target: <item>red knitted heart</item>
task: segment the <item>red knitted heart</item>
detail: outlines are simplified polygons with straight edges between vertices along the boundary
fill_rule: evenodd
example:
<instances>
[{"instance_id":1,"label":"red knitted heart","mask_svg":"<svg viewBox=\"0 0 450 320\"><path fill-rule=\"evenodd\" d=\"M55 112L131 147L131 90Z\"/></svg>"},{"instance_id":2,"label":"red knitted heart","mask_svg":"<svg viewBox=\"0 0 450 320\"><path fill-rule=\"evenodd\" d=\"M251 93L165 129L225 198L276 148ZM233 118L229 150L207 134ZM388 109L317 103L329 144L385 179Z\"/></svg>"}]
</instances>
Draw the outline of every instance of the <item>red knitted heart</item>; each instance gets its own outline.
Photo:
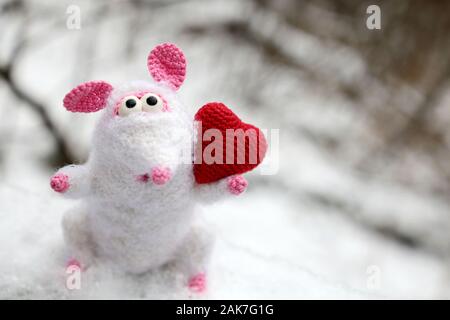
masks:
<instances>
[{"instance_id":1,"label":"red knitted heart","mask_svg":"<svg viewBox=\"0 0 450 320\"><path fill-rule=\"evenodd\" d=\"M194 174L196 182L200 184L213 182L232 175L244 173L251 170L261 163L265 154L267 147L267 143L263 133L255 126L242 122L231 110L221 103L208 103L198 110L195 116L196 121L199 126L197 134L198 134L195 151Z\"/></svg>"}]
</instances>

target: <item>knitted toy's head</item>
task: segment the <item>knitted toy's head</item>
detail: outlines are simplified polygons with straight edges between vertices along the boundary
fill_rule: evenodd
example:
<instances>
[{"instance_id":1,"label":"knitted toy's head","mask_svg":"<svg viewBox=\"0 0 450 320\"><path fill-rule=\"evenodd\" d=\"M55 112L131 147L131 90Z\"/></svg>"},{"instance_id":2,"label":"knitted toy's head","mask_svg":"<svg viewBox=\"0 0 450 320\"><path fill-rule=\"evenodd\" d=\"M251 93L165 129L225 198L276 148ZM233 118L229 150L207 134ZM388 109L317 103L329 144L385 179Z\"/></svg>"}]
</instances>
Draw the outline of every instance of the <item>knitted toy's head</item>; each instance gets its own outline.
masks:
<instances>
[{"instance_id":1,"label":"knitted toy's head","mask_svg":"<svg viewBox=\"0 0 450 320\"><path fill-rule=\"evenodd\" d=\"M165 43L157 46L150 53L147 60L147 67L154 81L135 81L116 87L104 81L93 81L84 83L71 90L65 97L63 102L66 109L72 112L90 113L102 110L103 114L94 136L94 144L97 152L107 155L115 154L123 155L124 161L130 164L148 161L149 153L158 141L164 140L166 144L176 148L177 143L181 147L181 137L189 137L192 129L192 121L188 121L188 114L176 96L176 92L184 82L186 71L186 61L183 52L174 45ZM190 144L183 143L184 147ZM144 148L148 152L143 152Z\"/></svg>"}]
</instances>

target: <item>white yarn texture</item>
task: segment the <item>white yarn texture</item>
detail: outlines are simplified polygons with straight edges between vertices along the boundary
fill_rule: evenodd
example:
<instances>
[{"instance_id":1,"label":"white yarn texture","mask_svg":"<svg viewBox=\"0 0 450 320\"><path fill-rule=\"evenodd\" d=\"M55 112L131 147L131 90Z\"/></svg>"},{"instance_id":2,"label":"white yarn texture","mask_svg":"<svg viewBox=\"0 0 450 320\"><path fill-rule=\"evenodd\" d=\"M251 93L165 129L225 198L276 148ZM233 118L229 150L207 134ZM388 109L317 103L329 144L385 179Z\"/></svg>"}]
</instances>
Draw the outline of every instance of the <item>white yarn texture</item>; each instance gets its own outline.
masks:
<instances>
[{"instance_id":1,"label":"white yarn texture","mask_svg":"<svg viewBox=\"0 0 450 320\"><path fill-rule=\"evenodd\" d=\"M196 223L196 201L213 202L228 193L225 180L207 185L196 185L193 174L191 159L193 132L193 122L173 91L161 83L136 81L113 90L94 132L91 154L86 164L76 166L72 165L62 168L57 172L66 174L69 178L70 188L63 194L68 197L81 199L81 203L63 216L63 227L66 241L74 258L79 259L82 265L88 265L99 259L110 261L113 266L127 272L140 273L171 263L181 266L187 277L205 270L213 239L205 228ZM163 97L170 107L171 112L160 112L149 115L143 112L132 114L126 117L114 116L114 109L119 100L132 93L150 91ZM152 168L158 166L169 167L173 177L163 185L154 184L151 179L146 183L135 180L137 176L150 173Z\"/></svg>"}]
</instances>

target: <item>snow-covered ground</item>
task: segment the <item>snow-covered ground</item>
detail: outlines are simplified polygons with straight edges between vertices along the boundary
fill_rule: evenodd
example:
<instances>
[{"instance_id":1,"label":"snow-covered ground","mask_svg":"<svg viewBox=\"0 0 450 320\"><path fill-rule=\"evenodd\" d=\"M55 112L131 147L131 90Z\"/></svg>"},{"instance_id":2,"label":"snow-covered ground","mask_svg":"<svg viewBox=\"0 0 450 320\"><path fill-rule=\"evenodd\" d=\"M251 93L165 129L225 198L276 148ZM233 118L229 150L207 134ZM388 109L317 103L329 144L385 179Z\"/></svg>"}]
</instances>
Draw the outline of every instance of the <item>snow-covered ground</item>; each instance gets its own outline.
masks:
<instances>
[{"instance_id":1,"label":"snow-covered ground","mask_svg":"<svg viewBox=\"0 0 450 320\"><path fill-rule=\"evenodd\" d=\"M47 6L35 4L34 17L37 21L26 33L31 41L21 55L13 76L23 89L43 104L77 157L83 159L87 155L95 116L70 114L61 107L62 96L77 83L93 79L103 79L113 82L146 78L145 58L148 52L157 42L170 41L177 43L185 52L189 62L187 79L179 94L193 111L207 101L222 100L246 120L266 129L279 129L279 154L272 154L274 175L260 175L259 171L248 175L250 186L245 195L205 208L202 217L218 235L209 273L209 290L203 298L226 299L251 298L340 298L449 298L449 264L434 248L445 248L450 220L447 205L437 198L391 181L382 171L378 179L369 179L352 170L347 161L349 153L360 158L364 146L358 139L368 138L364 119L353 112L352 102L325 94L303 77L288 69L269 64L257 48L223 35L212 34L196 37L183 32L182 27L239 18L248 8L237 1L210 1L208 7L200 1L190 1L160 9L144 27L133 25L140 13L123 9L111 10L105 18L91 15L92 8L88 1L74 1L82 7L82 30L68 30L65 26L67 2L50 3L56 22L53 26L42 18ZM60 225L63 212L75 203L63 199L49 190L48 179L54 171L48 164L55 143L38 116L25 104L14 97L6 84L0 81L0 158L0 298L156 298L198 298L187 291L176 272L170 269L158 270L140 277L115 273L104 265L96 265L83 272L80 290L69 291L66 287L65 263L69 257L63 242ZM308 35L285 32L277 39L292 51L307 63L313 64L328 51ZM344 72L343 77L358 77L366 71L353 52L338 52L321 65L324 69L334 59L339 59L352 68L342 68L331 72ZM322 143L313 138L320 135L334 137L347 143L347 157L326 151ZM389 236L391 230L418 239L420 246L411 246ZM2 33L2 46L11 38L12 17ZM52 30L51 37L43 31Z\"/></svg>"},{"instance_id":2,"label":"snow-covered ground","mask_svg":"<svg viewBox=\"0 0 450 320\"><path fill-rule=\"evenodd\" d=\"M202 297L219 299L254 298L283 298L287 299L304 298L440 298L444 293L447 271L440 261L426 254L408 250L370 233L339 215L316 206L299 204L297 199L287 197L283 191L256 186L241 198L227 201L208 208L202 215L218 236L209 274L210 283L208 292ZM45 178L34 183L14 184L5 183L0 188L1 202L0 298L187 298L192 297L172 270L161 270L139 277L114 273L105 266L94 266L82 273L80 290L69 291L65 286L66 276L64 266L69 256L63 245L60 223L62 211L74 204L45 191L48 184Z\"/></svg>"}]
</instances>

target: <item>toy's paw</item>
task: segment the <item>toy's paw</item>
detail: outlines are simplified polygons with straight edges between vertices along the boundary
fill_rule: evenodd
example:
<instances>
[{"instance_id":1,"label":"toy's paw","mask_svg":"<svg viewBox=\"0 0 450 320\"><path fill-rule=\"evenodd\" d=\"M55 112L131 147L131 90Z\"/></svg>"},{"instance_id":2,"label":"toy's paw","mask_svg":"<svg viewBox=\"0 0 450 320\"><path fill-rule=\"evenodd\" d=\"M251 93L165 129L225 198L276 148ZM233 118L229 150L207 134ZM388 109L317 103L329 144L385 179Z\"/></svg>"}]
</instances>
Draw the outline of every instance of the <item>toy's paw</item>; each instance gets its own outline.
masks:
<instances>
[{"instance_id":1,"label":"toy's paw","mask_svg":"<svg viewBox=\"0 0 450 320\"><path fill-rule=\"evenodd\" d=\"M239 175L228 178L227 185L229 192L235 195L239 195L245 191L248 185L248 183L244 177L240 175Z\"/></svg>"},{"instance_id":2,"label":"toy's paw","mask_svg":"<svg viewBox=\"0 0 450 320\"><path fill-rule=\"evenodd\" d=\"M207 283L206 275L202 272L195 275L190 278L188 282L188 288L193 292L198 293L202 293L206 291Z\"/></svg>"},{"instance_id":3,"label":"toy's paw","mask_svg":"<svg viewBox=\"0 0 450 320\"><path fill-rule=\"evenodd\" d=\"M162 185L166 183L171 179L172 175L171 171L169 168L163 167L154 167L151 172L151 178L154 184L158 185Z\"/></svg>"},{"instance_id":4,"label":"toy's paw","mask_svg":"<svg viewBox=\"0 0 450 320\"><path fill-rule=\"evenodd\" d=\"M61 193L63 193L69 189L69 177L65 174L61 173L57 173L51 178L50 183L51 188L55 191Z\"/></svg>"}]
</instances>

